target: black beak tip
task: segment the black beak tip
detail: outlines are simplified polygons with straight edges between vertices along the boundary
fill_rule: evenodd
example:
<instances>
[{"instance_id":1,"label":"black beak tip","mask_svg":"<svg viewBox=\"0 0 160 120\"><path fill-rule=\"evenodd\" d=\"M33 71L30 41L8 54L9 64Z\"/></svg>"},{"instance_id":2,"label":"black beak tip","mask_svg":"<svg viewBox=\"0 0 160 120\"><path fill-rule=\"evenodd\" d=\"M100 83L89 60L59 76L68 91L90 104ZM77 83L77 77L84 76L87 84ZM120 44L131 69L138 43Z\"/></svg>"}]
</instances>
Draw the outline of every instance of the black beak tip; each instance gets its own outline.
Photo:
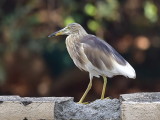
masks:
<instances>
[{"instance_id":1,"label":"black beak tip","mask_svg":"<svg viewBox=\"0 0 160 120\"><path fill-rule=\"evenodd\" d=\"M55 33L53 33L48 36L49 37L55 36Z\"/></svg>"}]
</instances>

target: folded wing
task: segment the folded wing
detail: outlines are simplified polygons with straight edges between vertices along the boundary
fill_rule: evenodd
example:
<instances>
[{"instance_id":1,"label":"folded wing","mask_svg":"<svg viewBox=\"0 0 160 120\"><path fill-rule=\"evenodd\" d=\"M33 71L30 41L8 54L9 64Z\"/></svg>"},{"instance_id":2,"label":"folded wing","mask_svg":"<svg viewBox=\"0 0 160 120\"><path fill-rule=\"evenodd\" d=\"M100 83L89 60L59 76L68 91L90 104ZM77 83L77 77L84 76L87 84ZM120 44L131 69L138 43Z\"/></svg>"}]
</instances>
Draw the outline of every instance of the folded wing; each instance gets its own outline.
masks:
<instances>
[{"instance_id":1,"label":"folded wing","mask_svg":"<svg viewBox=\"0 0 160 120\"><path fill-rule=\"evenodd\" d=\"M91 62L93 66L97 68L104 73L106 71L108 73L113 74L109 76L120 75L124 75L132 78L133 77L135 76L135 72L134 70L126 60L112 47L106 42L97 37L93 35L88 35L81 39L81 43L85 54L90 62ZM129 71L129 73L128 74L126 70L127 67ZM131 73L133 75L128 75Z\"/></svg>"}]
</instances>

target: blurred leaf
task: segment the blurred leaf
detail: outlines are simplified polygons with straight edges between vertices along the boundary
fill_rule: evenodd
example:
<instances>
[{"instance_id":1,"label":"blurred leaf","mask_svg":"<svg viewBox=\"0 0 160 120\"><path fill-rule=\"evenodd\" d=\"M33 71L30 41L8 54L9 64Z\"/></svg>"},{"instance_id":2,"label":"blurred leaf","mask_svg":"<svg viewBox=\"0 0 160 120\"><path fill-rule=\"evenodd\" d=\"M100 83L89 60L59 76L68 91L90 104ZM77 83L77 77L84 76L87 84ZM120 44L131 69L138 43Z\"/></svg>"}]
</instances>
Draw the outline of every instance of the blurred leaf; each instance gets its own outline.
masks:
<instances>
[{"instance_id":1,"label":"blurred leaf","mask_svg":"<svg viewBox=\"0 0 160 120\"><path fill-rule=\"evenodd\" d=\"M96 32L99 27L100 27L99 23L94 20L89 20L87 24L88 28L91 30L95 32L95 30Z\"/></svg>"},{"instance_id":2,"label":"blurred leaf","mask_svg":"<svg viewBox=\"0 0 160 120\"><path fill-rule=\"evenodd\" d=\"M65 17L64 24L65 26L71 23L74 23L75 21L73 17L69 16L66 18Z\"/></svg>"},{"instance_id":3,"label":"blurred leaf","mask_svg":"<svg viewBox=\"0 0 160 120\"><path fill-rule=\"evenodd\" d=\"M118 11L119 7L119 2L116 0L108 0L104 1L101 1L97 2L97 6L98 14L97 15L101 18L106 18L107 20L114 21L118 21L120 16L119 13L119 9Z\"/></svg>"},{"instance_id":4,"label":"blurred leaf","mask_svg":"<svg viewBox=\"0 0 160 120\"><path fill-rule=\"evenodd\" d=\"M156 22L158 19L158 10L156 5L151 1L146 1L144 5L144 13L146 17L147 18L152 22Z\"/></svg>"},{"instance_id":5,"label":"blurred leaf","mask_svg":"<svg viewBox=\"0 0 160 120\"><path fill-rule=\"evenodd\" d=\"M95 15L97 11L96 12L96 7L93 5L89 3L87 5L86 3L84 10L86 14L90 16L94 16Z\"/></svg>"}]
</instances>

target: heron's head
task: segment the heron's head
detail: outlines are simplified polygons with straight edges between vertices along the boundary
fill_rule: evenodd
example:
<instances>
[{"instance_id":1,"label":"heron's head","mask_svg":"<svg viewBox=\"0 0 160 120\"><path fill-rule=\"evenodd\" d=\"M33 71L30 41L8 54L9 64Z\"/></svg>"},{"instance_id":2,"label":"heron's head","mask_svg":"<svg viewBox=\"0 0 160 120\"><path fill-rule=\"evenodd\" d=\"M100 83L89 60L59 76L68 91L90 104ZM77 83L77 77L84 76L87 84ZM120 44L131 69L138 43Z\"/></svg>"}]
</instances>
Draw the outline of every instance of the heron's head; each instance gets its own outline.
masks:
<instances>
[{"instance_id":1,"label":"heron's head","mask_svg":"<svg viewBox=\"0 0 160 120\"><path fill-rule=\"evenodd\" d=\"M77 33L79 33L79 31L85 31L81 25L77 23L72 23L70 24L69 24L64 28L60 30L49 35L48 37L56 36L63 35L69 35Z\"/></svg>"}]
</instances>

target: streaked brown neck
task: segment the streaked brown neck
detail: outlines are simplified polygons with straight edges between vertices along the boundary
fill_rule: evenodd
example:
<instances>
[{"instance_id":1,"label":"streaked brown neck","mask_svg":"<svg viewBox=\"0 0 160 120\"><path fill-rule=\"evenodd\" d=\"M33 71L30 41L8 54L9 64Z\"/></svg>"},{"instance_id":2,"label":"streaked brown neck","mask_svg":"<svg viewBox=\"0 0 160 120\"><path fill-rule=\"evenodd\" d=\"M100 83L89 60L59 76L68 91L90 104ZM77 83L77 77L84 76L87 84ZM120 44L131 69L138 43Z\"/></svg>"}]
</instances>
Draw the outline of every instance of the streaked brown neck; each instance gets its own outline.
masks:
<instances>
[{"instance_id":1,"label":"streaked brown neck","mask_svg":"<svg viewBox=\"0 0 160 120\"><path fill-rule=\"evenodd\" d=\"M82 28L84 27L81 28L76 32L70 35L73 37L75 38L73 39L80 39L85 36L89 34Z\"/></svg>"}]
</instances>

